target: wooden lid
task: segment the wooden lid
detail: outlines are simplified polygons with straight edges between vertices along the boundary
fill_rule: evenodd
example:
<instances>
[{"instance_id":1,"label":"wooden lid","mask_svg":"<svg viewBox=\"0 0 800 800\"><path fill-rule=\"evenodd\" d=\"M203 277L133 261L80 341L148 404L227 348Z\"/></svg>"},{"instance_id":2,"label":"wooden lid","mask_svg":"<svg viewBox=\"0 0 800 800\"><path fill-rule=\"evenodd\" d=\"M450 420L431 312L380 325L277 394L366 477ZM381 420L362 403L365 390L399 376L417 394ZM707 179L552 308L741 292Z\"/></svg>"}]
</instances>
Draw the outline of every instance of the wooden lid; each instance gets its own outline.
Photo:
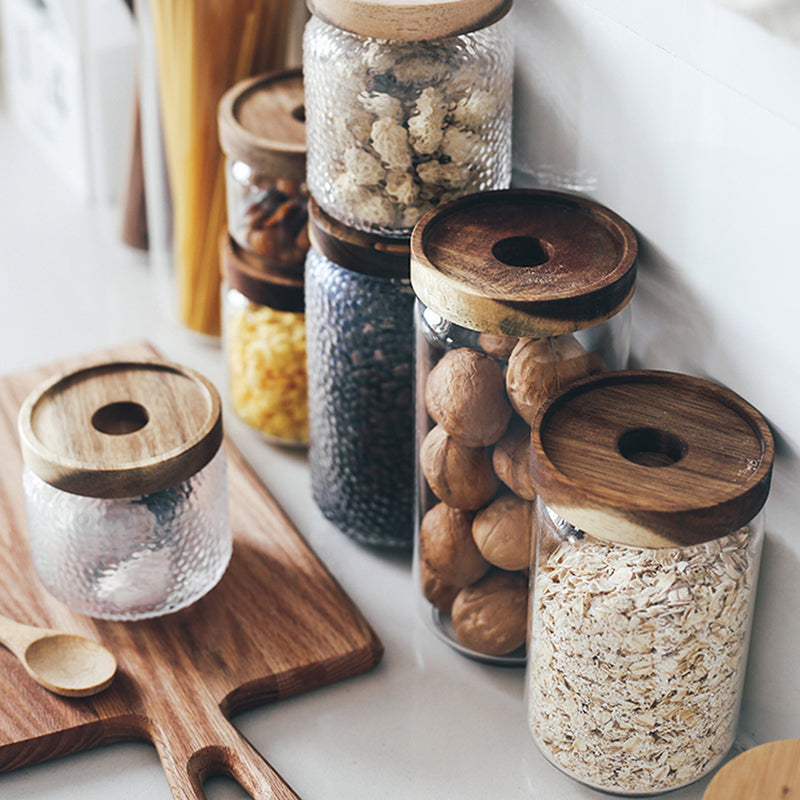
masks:
<instances>
[{"instance_id":1,"label":"wooden lid","mask_svg":"<svg viewBox=\"0 0 800 800\"><path fill-rule=\"evenodd\" d=\"M615 213L591 200L568 194L536 190L512 189L469 194L426 214L415 226L411 240L411 282L418 297L428 308L452 322L477 331L514 336L542 337L563 334L590 327L618 313L629 301L635 288L637 243L633 229Z\"/></svg>"},{"instance_id":2,"label":"wooden lid","mask_svg":"<svg viewBox=\"0 0 800 800\"><path fill-rule=\"evenodd\" d=\"M240 248L225 231L221 236L220 249L220 259L223 275L230 287L238 291L253 303L279 311L303 313L305 308L303 271L282 269L275 266L270 262L248 253Z\"/></svg>"},{"instance_id":3,"label":"wooden lid","mask_svg":"<svg viewBox=\"0 0 800 800\"><path fill-rule=\"evenodd\" d=\"M306 161L304 94L302 72L299 68L246 79L236 84L221 99L218 109L218 121L220 145L228 158L243 161L252 167L276 176L301 181L305 181Z\"/></svg>"},{"instance_id":4,"label":"wooden lid","mask_svg":"<svg viewBox=\"0 0 800 800\"><path fill-rule=\"evenodd\" d=\"M312 246L330 261L346 269L366 275L407 280L409 276L409 245L407 240L380 236L364 232L348 227L326 214L312 198L309 198L309 237Z\"/></svg>"},{"instance_id":5,"label":"wooden lid","mask_svg":"<svg viewBox=\"0 0 800 800\"><path fill-rule=\"evenodd\" d=\"M189 368L161 361L103 362L50 380L32 392L22 404L18 421L24 462L39 478L65 492L101 498L135 497L175 486L198 472L214 457L222 441L221 403L217 391L209 381Z\"/></svg>"},{"instance_id":6,"label":"wooden lid","mask_svg":"<svg viewBox=\"0 0 800 800\"><path fill-rule=\"evenodd\" d=\"M600 374L571 384L541 408L532 424L531 476L543 501L572 525L593 536L625 544L654 547L694 544L725 536L752 520L767 499L774 456L773 437L763 416L734 392L698 378L660 371L623 371Z\"/></svg>"},{"instance_id":7,"label":"wooden lid","mask_svg":"<svg viewBox=\"0 0 800 800\"><path fill-rule=\"evenodd\" d=\"M398 41L417 41L438 39L470 32L487 27L502 18L511 8L512 0L307 0L307 6L314 15L331 25L361 36Z\"/></svg>"}]
</instances>

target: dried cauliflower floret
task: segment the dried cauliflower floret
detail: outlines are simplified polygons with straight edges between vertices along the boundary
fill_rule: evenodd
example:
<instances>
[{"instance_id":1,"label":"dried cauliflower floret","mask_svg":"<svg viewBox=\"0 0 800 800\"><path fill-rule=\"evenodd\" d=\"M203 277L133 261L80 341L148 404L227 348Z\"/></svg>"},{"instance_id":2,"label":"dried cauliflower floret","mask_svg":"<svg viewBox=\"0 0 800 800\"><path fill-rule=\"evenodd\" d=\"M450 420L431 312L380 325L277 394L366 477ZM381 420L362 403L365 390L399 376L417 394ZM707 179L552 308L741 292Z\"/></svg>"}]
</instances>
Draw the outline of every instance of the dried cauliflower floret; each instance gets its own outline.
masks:
<instances>
[{"instance_id":1,"label":"dried cauliflower floret","mask_svg":"<svg viewBox=\"0 0 800 800\"><path fill-rule=\"evenodd\" d=\"M399 209L398 214L399 222L405 227L412 228L422 216L434 207L433 203L424 201Z\"/></svg>"},{"instance_id":2,"label":"dried cauliflower floret","mask_svg":"<svg viewBox=\"0 0 800 800\"><path fill-rule=\"evenodd\" d=\"M422 181L427 184L432 184L453 189L465 186L469 179L469 166L463 166L454 163L444 164L437 161L431 161L417 165L417 174Z\"/></svg>"},{"instance_id":3,"label":"dried cauliflower floret","mask_svg":"<svg viewBox=\"0 0 800 800\"><path fill-rule=\"evenodd\" d=\"M393 119L387 118L380 118L373 123L371 131L371 141L374 149L380 156L382 161L392 169L403 170L410 168L412 161L412 155L408 140L408 134L405 128Z\"/></svg>"},{"instance_id":4,"label":"dried cauliflower floret","mask_svg":"<svg viewBox=\"0 0 800 800\"><path fill-rule=\"evenodd\" d=\"M376 41L370 41L365 45L361 60L365 67L371 72L380 74L390 70L395 64L396 56L382 44ZM347 59L342 59L342 63L347 63Z\"/></svg>"},{"instance_id":5,"label":"dried cauliflower floret","mask_svg":"<svg viewBox=\"0 0 800 800\"><path fill-rule=\"evenodd\" d=\"M394 223L395 217L395 207L393 203L383 195L376 192L366 191L361 200L353 204L354 213L363 219L377 225L388 226Z\"/></svg>"},{"instance_id":6,"label":"dried cauliflower floret","mask_svg":"<svg viewBox=\"0 0 800 800\"><path fill-rule=\"evenodd\" d=\"M351 147L344 152L344 165L356 186L366 186L375 185L384 178L385 172L379 160L371 154L357 147Z\"/></svg>"},{"instance_id":7,"label":"dried cauliflower floret","mask_svg":"<svg viewBox=\"0 0 800 800\"><path fill-rule=\"evenodd\" d=\"M447 110L443 94L434 87L428 87L420 94L415 105L415 110L408 122L408 128L412 145L415 151L420 154L434 154L442 140L444 122Z\"/></svg>"},{"instance_id":8,"label":"dried cauliflower floret","mask_svg":"<svg viewBox=\"0 0 800 800\"><path fill-rule=\"evenodd\" d=\"M441 145L442 154L449 157L454 164L467 164L474 161L482 140L475 133L457 128L450 127L443 134Z\"/></svg>"},{"instance_id":9,"label":"dried cauliflower floret","mask_svg":"<svg viewBox=\"0 0 800 800\"><path fill-rule=\"evenodd\" d=\"M482 89L477 89L459 100L452 114L452 119L455 124L474 130L484 123L486 119L497 111L498 103L496 96L490 92Z\"/></svg>"},{"instance_id":10,"label":"dried cauliflower floret","mask_svg":"<svg viewBox=\"0 0 800 800\"><path fill-rule=\"evenodd\" d=\"M419 194L419 189L413 180L412 176L406 172L389 172L386 176L386 190L387 194L403 204L410 205L415 202Z\"/></svg>"},{"instance_id":11,"label":"dried cauliflower floret","mask_svg":"<svg viewBox=\"0 0 800 800\"><path fill-rule=\"evenodd\" d=\"M417 50L409 51L413 54L401 59L392 65L392 72L397 82L405 84L418 84L423 82L427 85L436 85L447 79L449 71L448 57L443 55L438 49L433 48L426 52L421 52Z\"/></svg>"},{"instance_id":12,"label":"dried cauliflower floret","mask_svg":"<svg viewBox=\"0 0 800 800\"><path fill-rule=\"evenodd\" d=\"M398 122L402 120L404 112L402 103L398 98L383 92L374 92L368 93L362 92L359 96L359 100L364 109L377 117L393 119Z\"/></svg>"},{"instance_id":13,"label":"dried cauliflower floret","mask_svg":"<svg viewBox=\"0 0 800 800\"><path fill-rule=\"evenodd\" d=\"M342 172L332 181L331 192L335 199L344 206L350 206L363 203L370 192L363 187L356 184L349 172Z\"/></svg>"},{"instance_id":14,"label":"dried cauliflower floret","mask_svg":"<svg viewBox=\"0 0 800 800\"><path fill-rule=\"evenodd\" d=\"M372 122L369 116L357 109L349 112L335 115L332 124L337 141L342 148L356 144L368 145L371 130Z\"/></svg>"}]
</instances>

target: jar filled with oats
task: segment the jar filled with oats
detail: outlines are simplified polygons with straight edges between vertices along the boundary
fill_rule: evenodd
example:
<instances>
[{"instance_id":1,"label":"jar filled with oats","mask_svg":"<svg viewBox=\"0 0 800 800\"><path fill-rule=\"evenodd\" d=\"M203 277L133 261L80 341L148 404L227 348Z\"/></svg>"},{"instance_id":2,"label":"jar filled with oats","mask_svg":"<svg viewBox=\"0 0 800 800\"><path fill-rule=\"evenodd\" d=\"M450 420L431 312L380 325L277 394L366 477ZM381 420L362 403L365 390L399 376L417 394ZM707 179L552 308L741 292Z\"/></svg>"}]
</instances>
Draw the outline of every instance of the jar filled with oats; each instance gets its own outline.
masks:
<instances>
[{"instance_id":1,"label":"jar filled with oats","mask_svg":"<svg viewBox=\"0 0 800 800\"><path fill-rule=\"evenodd\" d=\"M294 69L247 79L236 84L221 99L218 110L218 124L220 144L226 156L225 166L228 228L231 237L238 247L253 256L285 269L293 267L301 271L308 248L305 125L303 79L301 70Z\"/></svg>"},{"instance_id":2,"label":"jar filled with oats","mask_svg":"<svg viewBox=\"0 0 800 800\"><path fill-rule=\"evenodd\" d=\"M307 112L308 180L310 191L323 210L346 225L385 236L407 237L418 219L432 208L458 196L477 191L506 188L510 185L513 57L513 33L510 15L511 0L421 0L411 4L398 0L306 0L312 16L304 32L304 69Z\"/></svg>"},{"instance_id":3,"label":"jar filled with oats","mask_svg":"<svg viewBox=\"0 0 800 800\"><path fill-rule=\"evenodd\" d=\"M438 635L465 655L497 663L524 665L533 504L537 494L527 466L531 421L540 405L561 387L590 373L627 366L630 334L629 302L635 285L637 242L631 227L609 209L588 200L567 194L522 189L480 193L461 198L424 217L414 230L411 246L411 278L416 297L418 507L414 564L423 614Z\"/></svg>"},{"instance_id":4,"label":"jar filled with oats","mask_svg":"<svg viewBox=\"0 0 800 800\"><path fill-rule=\"evenodd\" d=\"M774 452L771 430L758 412L733 392L700 379L667 372L625 371L589 377L566 388L535 416L531 440L531 473L539 494L536 509L537 545L531 583L529 658L526 693L529 728L541 752L568 775L594 788L623 795L657 794L689 784L715 769L734 742L741 700L764 527L763 508L768 493Z\"/></svg>"},{"instance_id":5,"label":"jar filled with oats","mask_svg":"<svg viewBox=\"0 0 800 800\"><path fill-rule=\"evenodd\" d=\"M254 265L225 234L221 244L221 261L224 272L222 291L223 346L226 358L229 398L236 415L268 440L277 444L303 446L308 444L308 416L304 290L302 274L266 268L263 264Z\"/></svg>"}]
</instances>

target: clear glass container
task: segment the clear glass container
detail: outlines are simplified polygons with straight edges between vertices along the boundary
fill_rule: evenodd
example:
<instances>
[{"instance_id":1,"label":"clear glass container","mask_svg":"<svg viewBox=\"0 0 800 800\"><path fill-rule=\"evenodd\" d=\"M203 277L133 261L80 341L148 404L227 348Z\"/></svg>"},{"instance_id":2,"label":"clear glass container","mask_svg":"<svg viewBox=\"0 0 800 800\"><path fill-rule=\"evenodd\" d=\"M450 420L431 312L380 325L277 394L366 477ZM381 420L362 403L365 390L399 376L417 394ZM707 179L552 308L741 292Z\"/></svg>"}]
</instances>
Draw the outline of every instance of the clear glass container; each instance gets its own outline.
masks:
<instances>
[{"instance_id":1,"label":"clear glass container","mask_svg":"<svg viewBox=\"0 0 800 800\"><path fill-rule=\"evenodd\" d=\"M580 782L615 795L659 794L692 783L715 769L734 743L741 702L764 531L764 508L775 450L768 427L758 413L730 391L697 379L668 373L620 372L588 378L563 390L537 416L532 435L531 472L539 487L533 530L536 544L531 575L529 654L525 692L529 727L535 743L548 760Z\"/></svg>"},{"instance_id":2,"label":"clear glass container","mask_svg":"<svg viewBox=\"0 0 800 800\"><path fill-rule=\"evenodd\" d=\"M413 335L413 296L408 277L408 245L391 243L347 229L326 216L311 200L311 248L307 258L305 275L309 382L310 440L309 456L313 498L323 514L345 534L369 545L411 549L413 534L414 470Z\"/></svg>"},{"instance_id":3,"label":"clear glass container","mask_svg":"<svg viewBox=\"0 0 800 800\"><path fill-rule=\"evenodd\" d=\"M207 593L220 580L232 556L232 537L228 513L226 461L222 445L221 401L212 384L193 370L170 363L155 361L101 362L49 381L30 394L20 410L19 425L24 464L23 481L32 562L43 584L52 595L75 610L97 618L132 620L162 615L183 608Z\"/></svg>"},{"instance_id":4,"label":"clear glass container","mask_svg":"<svg viewBox=\"0 0 800 800\"><path fill-rule=\"evenodd\" d=\"M225 166L228 231L235 243L242 249L274 266L301 269L309 246L308 235L307 189L305 179L305 115L302 71L295 69L256 77L238 83L223 96L218 111L220 143L226 155Z\"/></svg>"},{"instance_id":5,"label":"clear glass container","mask_svg":"<svg viewBox=\"0 0 800 800\"><path fill-rule=\"evenodd\" d=\"M423 218L412 236L411 277L416 295L416 452L418 475L414 567L422 612L436 634L461 653L491 663L524 666L532 519L536 489L528 469L530 425L541 405L561 387L592 373L627 365L630 339L630 300L635 278L636 239L631 229L618 216L596 204L566 195L526 190L481 193L460 199Z\"/></svg>"},{"instance_id":6,"label":"clear glass container","mask_svg":"<svg viewBox=\"0 0 800 800\"><path fill-rule=\"evenodd\" d=\"M367 2L349 15L350 3L318 0L309 4L313 15L305 29L303 50L307 115L308 182L311 193L324 211L348 226L386 236L408 237L415 223L430 209L462 194L510 186L513 56L513 32L509 2L485 2L479 18L472 18L466 2L452 2L434 18L424 19L419 5L405 7Z\"/></svg>"},{"instance_id":7,"label":"clear glass container","mask_svg":"<svg viewBox=\"0 0 800 800\"><path fill-rule=\"evenodd\" d=\"M254 269L226 238L222 245L222 260L227 274L222 290L223 345L227 367L227 388L232 407L237 416L270 442L284 445L307 446L309 439L308 388L306 361L306 326L304 308L303 276L274 271L268 272Z\"/></svg>"}]
</instances>

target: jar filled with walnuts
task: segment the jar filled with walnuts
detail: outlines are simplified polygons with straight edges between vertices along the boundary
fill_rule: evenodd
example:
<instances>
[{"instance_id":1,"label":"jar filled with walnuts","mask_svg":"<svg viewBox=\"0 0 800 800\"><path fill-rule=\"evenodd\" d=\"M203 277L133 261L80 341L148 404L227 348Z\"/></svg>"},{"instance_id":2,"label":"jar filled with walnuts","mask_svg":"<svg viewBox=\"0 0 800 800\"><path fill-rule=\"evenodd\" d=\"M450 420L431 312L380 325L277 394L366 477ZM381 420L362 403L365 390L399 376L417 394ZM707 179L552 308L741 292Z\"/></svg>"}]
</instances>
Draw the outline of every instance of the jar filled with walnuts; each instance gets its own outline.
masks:
<instances>
[{"instance_id":1,"label":"jar filled with walnuts","mask_svg":"<svg viewBox=\"0 0 800 800\"><path fill-rule=\"evenodd\" d=\"M252 257L263 259L272 266L302 269L308 247L305 124L303 80L301 69L295 69L247 79L235 85L223 96L218 109L218 123L220 144L226 156L225 168L228 229L235 244Z\"/></svg>"},{"instance_id":2,"label":"jar filled with walnuts","mask_svg":"<svg viewBox=\"0 0 800 800\"><path fill-rule=\"evenodd\" d=\"M386 236L407 237L423 213L455 197L479 191L510 186L513 55L511 0L425 0L411 4L398 0L308 0L312 16L305 28L303 56L307 110L308 180L310 191L323 210L348 226Z\"/></svg>"},{"instance_id":3,"label":"jar filled with walnuts","mask_svg":"<svg viewBox=\"0 0 800 800\"><path fill-rule=\"evenodd\" d=\"M657 794L682 787L706 775L718 765L734 743L741 701L764 530L764 513L774 457L774 443L767 423L754 408L728 389L694 377L657 371L623 371L590 377L568 386L535 415L531 440L531 474L538 492L535 515L538 534L531 584L529 651L526 695L529 729L541 752L560 769L589 786L618 795Z\"/></svg>"},{"instance_id":4,"label":"jar filled with walnuts","mask_svg":"<svg viewBox=\"0 0 800 800\"><path fill-rule=\"evenodd\" d=\"M528 468L530 424L541 404L563 386L592 373L626 367L630 336L629 304L635 285L636 238L630 226L612 211L592 201L562 193L517 189L464 196L425 216L415 228L411 243L411 281L416 294L417 440L418 495L414 562L423 612L435 632L462 653L489 662L524 665L530 557L536 489Z\"/></svg>"}]
</instances>

